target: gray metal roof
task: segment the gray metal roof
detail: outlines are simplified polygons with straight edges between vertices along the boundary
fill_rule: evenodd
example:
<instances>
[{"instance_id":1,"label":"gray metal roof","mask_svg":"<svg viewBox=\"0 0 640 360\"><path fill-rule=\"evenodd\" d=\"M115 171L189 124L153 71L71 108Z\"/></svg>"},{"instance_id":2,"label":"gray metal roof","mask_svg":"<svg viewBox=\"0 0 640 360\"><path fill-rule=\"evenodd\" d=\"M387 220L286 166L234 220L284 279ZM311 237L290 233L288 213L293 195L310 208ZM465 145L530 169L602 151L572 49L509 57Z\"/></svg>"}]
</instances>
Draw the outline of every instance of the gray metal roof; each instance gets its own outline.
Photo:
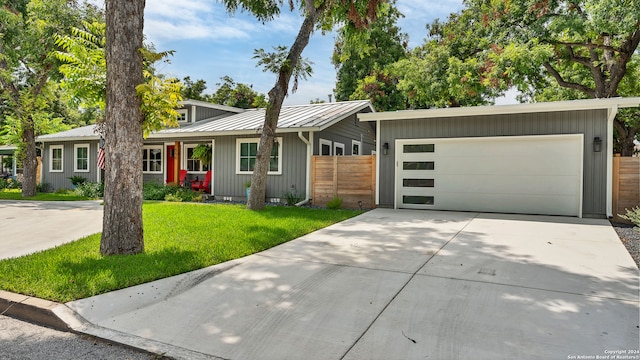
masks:
<instances>
[{"instance_id":1,"label":"gray metal roof","mask_svg":"<svg viewBox=\"0 0 640 360\"><path fill-rule=\"evenodd\" d=\"M281 110L278 122L278 130L309 131L315 131L322 130L350 116L363 110L374 111L371 103L367 100L341 102L283 106ZM239 133L256 132L261 129L265 118L265 109L252 109L241 113L200 122L179 128L163 129L152 137L160 137L164 134L205 133Z\"/></svg>"},{"instance_id":2,"label":"gray metal roof","mask_svg":"<svg viewBox=\"0 0 640 360\"><path fill-rule=\"evenodd\" d=\"M320 131L352 115L362 111L369 112L375 111L368 100L342 102L283 106L279 116L278 131ZM257 133L262 127L265 116L265 109L250 109L237 114L221 116L176 128L169 128L150 134L149 138L161 138L181 136L226 135ZM37 141L67 141L93 139L99 139L99 135L94 131L95 124L58 133L39 136Z\"/></svg>"}]
</instances>

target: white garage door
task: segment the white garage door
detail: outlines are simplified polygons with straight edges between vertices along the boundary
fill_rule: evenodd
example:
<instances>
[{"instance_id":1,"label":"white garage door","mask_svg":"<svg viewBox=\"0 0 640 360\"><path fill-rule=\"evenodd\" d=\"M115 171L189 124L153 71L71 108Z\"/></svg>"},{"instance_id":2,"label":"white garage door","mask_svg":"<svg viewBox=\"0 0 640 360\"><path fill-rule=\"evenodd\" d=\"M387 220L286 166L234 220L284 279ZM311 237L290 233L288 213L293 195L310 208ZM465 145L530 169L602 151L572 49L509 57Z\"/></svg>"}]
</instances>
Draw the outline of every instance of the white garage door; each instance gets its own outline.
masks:
<instances>
[{"instance_id":1,"label":"white garage door","mask_svg":"<svg viewBox=\"0 0 640 360\"><path fill-rule=\"evenodd\" d=\"M445 139L396 140L396 185L395 207L400 208L491 212L582 216L583 134L567 135L459 138Z\"/></svg>"}]
</instances>

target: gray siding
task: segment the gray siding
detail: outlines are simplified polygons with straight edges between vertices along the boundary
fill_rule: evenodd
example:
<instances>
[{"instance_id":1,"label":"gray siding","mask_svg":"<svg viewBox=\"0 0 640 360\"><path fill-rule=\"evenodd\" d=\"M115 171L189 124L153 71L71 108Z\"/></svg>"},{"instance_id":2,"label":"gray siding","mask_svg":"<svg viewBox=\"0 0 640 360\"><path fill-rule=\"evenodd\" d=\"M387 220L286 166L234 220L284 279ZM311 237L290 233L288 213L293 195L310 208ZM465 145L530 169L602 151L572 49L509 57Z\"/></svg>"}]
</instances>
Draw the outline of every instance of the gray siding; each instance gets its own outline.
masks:
<instances>
[{"instance_id":1,"label":"gray siding","mask_svg":"<svg viewBox=\"0 0 640 360\"><path fill-rule=\"evenodd\" d=\"M353 115L324 130L314 134L314 144L313 149L314 155L319 155L319 139L323 139L344 144L345 146L345 155L352 155L351 145L353 140L362 141L362 147L360 155L370 155L375 148L375 132L370 122L361 122L357 120L356 115Z\"/></svg>"},{"instance_id":2,"label":"gray siding","mask_svg":"<svg viewBox=\"0 0 640 360\"><path fill-rule=\"evenodd\" d=\"M389 155L380 155L379 181L380 185L380 197L379 202L381 206L393 206L394 196L394 179L395 139L442 138L496 136L548 135L559 134L584 134L584 165L583 215L604 215L606 211L606 188L607 132L606 125L607 113L606 110L583 111L485 116L387 121L380 121L380 144L389 143ZM593 152L593 137L600 137L603 142L601 152Z\"/></svg>"},{"instance_id":3,"label":"gray siding","mask_svg":"<svg viewBox=\"0 0 640 360\"><path fill-rule=\"evenodd\" d=\"M266 198L281 198L284 193L294 189L300 193L306 192L306 145L298 138L297 134L281 134L282 138L282 175L268 175L266 194ZM249 174L236 174L236 140L236 136L215 137L214 161L212 178L214 186L214 194L218 199L227 196L245 198L244 183L252 178ZM259 139L260 134L253 136L239 137Z\"/></svg>"},{"instance_id":4,"label":"gray siding","mask_svg":"<svg viewBox=\"0 0 640 360\"><path fill-rule=\"evenodd\" d=\"M74 142L66 142L46 143L43 149L42 164L41 170L42 172L42 183L48 184L51 189L72 189L72 184L68 177L77 176L82 176L89 182L97 182L98 176L97 163L98 141L79 141L78 144L89 144L89 172L74 172ZM63 172L50 172L50 148L52 146L63 145Z\"/></svg>"},{"instance_id":5,"label":"gray siding","mask_svg":"<svg viewBox=\"0 0 640 360\"><path fill-rule=\"evenodd\" d=\"M206 119L213 118L222 115L232 115L236 113L234 113L217 109L210 108L206 107L196 106L196 122ZM188 116L192 116L191 113L191 106L188 106Z\"/></svg>"}]
</instances>

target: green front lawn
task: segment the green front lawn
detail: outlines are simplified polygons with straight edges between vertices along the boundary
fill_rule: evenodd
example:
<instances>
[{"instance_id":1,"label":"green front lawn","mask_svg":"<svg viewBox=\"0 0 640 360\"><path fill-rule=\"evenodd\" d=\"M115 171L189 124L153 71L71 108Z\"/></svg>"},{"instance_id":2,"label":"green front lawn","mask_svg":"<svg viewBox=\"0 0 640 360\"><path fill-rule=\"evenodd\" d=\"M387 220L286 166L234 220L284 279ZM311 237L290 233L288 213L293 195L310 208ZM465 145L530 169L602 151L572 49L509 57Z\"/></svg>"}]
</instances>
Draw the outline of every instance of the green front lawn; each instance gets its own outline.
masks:
<instances>
[{"instance_id":1,"label":"green front lawn","mask_svg":"<svg viewBox=\"0 0 640 360\"><path fill-rule=\"evenodd\" d=\"M269 207L262 211L249 211L242 205L216 205L157 202L144 202L143 215L145 238L145 250L144 254L102 257L99 253L100 233L56 248L19 258L0 261L0 289L60 302L66 302L140 284L217 264L264 250L361 213L357 211L301 208L277 206Z\"/></svg>"},{"instance_id":2,"label":"green front lawn","mask_svg":"<svg viewBox=\"0 0 640 360\"><path fill-rule=\"evenodd\" d=\"M91 200L86 197L79 196L72 192L64 193L37 193L35 196L26 198L22 197L21 189L0 189L0 200L27 200L50 201L68 201Z\"/></svg>"}]
</instances>

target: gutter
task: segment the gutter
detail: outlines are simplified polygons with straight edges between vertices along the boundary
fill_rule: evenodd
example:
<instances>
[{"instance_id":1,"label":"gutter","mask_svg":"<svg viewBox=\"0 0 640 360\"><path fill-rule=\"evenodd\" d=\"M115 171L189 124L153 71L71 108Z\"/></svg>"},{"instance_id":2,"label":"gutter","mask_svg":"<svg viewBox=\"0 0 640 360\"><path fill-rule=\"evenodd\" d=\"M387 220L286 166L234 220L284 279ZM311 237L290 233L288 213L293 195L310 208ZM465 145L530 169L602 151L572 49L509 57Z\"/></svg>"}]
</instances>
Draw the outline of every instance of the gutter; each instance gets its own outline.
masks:
<instances>
[{"instance_id":1,"label":"gutter","mask_svg":"<svg viewBox=\"0 0 640 360\"><path fill-rule=\"evenodd\" d=\"M613 217L612 209L613 175L613 122L618 112L618 104L612 104L608 110L607 127L607 150L606 154L607 158L606 169L606 215L609 219Z\"/></svg>"},{"instance_id":2,"label":"gutter","mask_svg":"<svg viewBox=\"0 0 640 360\"><path fill-rule=\"evenodd\" d=\"M306 174L306 184L305 199L295 204L298 207L306 204L310 202L311 180L311 164L313 151L312 147L313 137L313 133L309 131L309 139L304 138L302 131L298 131L298 136L306 145L307 149Z\"/></svg>"}]
</instances>

